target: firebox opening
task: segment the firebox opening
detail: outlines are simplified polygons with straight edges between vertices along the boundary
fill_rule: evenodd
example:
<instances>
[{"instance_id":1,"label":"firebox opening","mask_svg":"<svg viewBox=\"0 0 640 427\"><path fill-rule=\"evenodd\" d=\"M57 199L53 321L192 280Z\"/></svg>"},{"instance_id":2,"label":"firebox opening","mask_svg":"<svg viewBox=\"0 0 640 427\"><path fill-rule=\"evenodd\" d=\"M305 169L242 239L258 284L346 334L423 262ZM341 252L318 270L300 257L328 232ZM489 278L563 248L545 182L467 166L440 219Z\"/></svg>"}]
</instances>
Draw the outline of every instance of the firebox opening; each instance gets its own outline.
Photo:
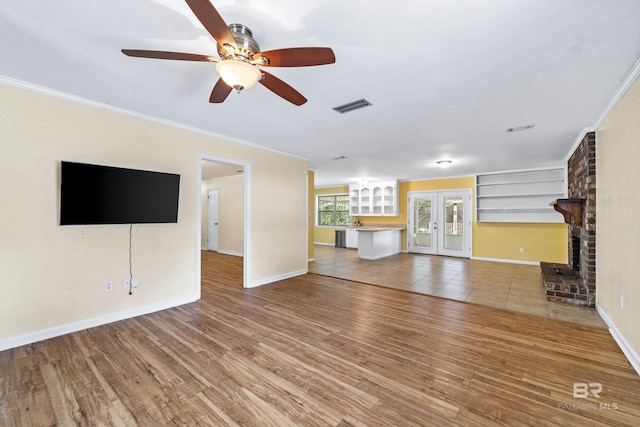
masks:
<instances>
[{"instance_id":1,"label":"firebox opening","mask_svg":"<svg viewBox=\"0 0 640 427\"><path fill-rule=\"evenodd\" d=\"M581 242L581 237L574 235L572 235L571 243L572 251L572 270L578 273L580 272L581 250L580 246Z\"/></svg>"}]
</instances>

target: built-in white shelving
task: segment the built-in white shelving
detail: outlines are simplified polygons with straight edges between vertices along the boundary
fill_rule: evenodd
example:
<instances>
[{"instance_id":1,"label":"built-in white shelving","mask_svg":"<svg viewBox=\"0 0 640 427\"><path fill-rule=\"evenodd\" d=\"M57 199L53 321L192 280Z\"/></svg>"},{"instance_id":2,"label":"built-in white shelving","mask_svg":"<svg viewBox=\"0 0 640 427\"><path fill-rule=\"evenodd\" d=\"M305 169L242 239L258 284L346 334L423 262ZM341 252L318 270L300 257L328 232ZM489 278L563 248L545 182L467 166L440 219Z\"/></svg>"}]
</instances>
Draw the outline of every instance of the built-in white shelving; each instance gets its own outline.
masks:
<instances>
[{"instance_id":1,"label":"built-in white shelving","mask_svg":"<svg viewBox=\"0 0 640 427\"><path fill-rule=\"evenodd\" d=\"M399 216L399 202L398 183L396 179L392 181L388 181L372 182L365 185L353 184L349 186L350 206L350 211L352 216Z\"/></svg>"},{"instance_id":2,"label":"built-in white shelving","mask_svg":"<svg viewBox=\"0 0 640 427\"><path fill-rule=\"evenodd\" d=\"M563 217L554 210L549 204L553 200L566 197L566 174L564 168L554 168L511 172L506 172L476 175L476 221L481 222L522 222L563 223Z\"/></svg>"}]
</instances>

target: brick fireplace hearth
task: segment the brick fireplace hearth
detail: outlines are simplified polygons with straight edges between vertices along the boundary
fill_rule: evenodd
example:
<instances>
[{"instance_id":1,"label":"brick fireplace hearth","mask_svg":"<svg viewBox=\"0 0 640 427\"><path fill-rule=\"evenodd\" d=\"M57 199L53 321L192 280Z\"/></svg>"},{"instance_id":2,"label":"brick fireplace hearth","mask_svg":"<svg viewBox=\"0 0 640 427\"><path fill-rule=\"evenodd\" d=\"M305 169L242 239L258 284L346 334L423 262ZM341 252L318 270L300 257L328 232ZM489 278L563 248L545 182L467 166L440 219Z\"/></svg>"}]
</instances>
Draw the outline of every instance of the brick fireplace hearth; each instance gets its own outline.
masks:
<instances>
[{"instance_id":1,"label":"brick fireplace hearth","mask_svg":"<svg viewBox=\"0 0 640 427\"><path fill-rule=\"evenodd\" d=\"M596 225L595 221L596 209L596 166L595 133L587 133L568 162L568 200L581 200L581 221L569 221L568 234L568 265L561 265L546 263L541 263L544 284L546 289L547 300L551 301L574 305L595 306L596 286L595 274L596 264Z\"/></svg>"}]
</instances>

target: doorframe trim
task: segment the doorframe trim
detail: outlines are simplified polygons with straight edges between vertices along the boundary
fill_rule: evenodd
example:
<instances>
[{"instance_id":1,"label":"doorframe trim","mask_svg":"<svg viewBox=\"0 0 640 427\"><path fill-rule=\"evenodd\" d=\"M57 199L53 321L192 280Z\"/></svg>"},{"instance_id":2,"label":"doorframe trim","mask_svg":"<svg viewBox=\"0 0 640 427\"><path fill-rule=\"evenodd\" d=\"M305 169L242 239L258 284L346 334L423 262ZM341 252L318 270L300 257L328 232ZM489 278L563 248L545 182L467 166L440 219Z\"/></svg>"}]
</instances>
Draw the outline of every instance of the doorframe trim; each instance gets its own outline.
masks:
<instances>
[{"instance_id":1,"label":"doorframe trim","mask_svg":"<svg viewBox=\"0 0 640 427\"><path fill-rule=\"evenodd\" d=\"M196 209L196 294L199 300L201 297L201 250L202 244L201 240L202 226L202 160L231 164L243 167L243 192L244 240L243 284L244 289L250 287L251 255L249 248L251 239L250 227L251 221L251 164L247 162L200 153L196 157L196 184L197 186Z\"/></svg>"}]
</instances>

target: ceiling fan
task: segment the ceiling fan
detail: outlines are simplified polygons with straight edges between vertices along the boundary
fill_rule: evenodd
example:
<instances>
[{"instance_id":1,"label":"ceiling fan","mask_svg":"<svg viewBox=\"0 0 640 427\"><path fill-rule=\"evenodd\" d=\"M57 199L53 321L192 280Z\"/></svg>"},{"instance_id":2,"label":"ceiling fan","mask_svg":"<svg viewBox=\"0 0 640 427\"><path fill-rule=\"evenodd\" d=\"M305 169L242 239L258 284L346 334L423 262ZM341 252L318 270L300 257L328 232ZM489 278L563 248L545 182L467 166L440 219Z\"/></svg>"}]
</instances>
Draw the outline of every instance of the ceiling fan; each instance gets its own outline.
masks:
<instances>
[{"instance_id":1,"label":"ceiling fan","mask_svg":"<svg viewBox=\"0 0 640 427\"><path fill-rule=\"evenodd\" d=\"M234 88L237 92L250 88L258 82L277 95L298 106L303 104L308 100L295 89L283 81L258 67L298 67L330 64L335 62L335 55L331 48L318 47L287 48L261 52L250 29L240 24L227 25L223 19L209 0L185 0L193 12L217 43L218 57L206 55L176 52L145 50L122 49L123 54L134 57L207 62L216 62L216 71L221 75L210 94L209 103L222 103Z\"/></svg>"}]
</instances>

